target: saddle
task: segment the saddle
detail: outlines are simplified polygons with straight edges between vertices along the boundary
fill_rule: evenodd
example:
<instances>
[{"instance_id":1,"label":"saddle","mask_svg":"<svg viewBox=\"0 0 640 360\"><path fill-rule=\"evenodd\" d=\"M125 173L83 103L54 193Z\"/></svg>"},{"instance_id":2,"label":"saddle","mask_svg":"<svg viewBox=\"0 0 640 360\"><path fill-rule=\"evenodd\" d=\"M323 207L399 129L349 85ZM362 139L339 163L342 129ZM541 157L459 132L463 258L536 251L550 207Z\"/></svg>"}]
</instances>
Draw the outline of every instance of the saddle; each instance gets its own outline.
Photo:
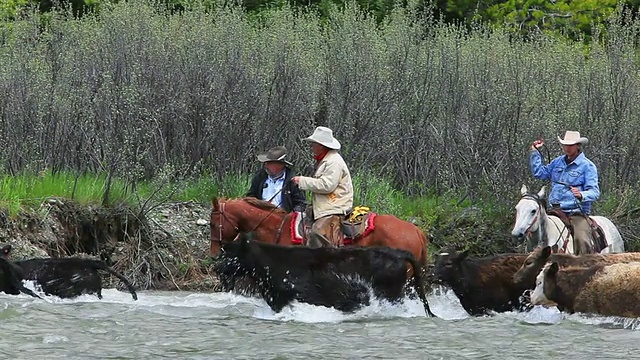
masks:
<instances>
[{"instance_id":1,"label":"saddle","mask_svg":"<svg viewBox=\"0 0 640 360\"><path fill-rule=\"evenodd\" d=\"M367 234L373 230L373 217L375 217L375 213L371 212L369 207L363 206L357 206L345 215L341 217L340 227L344 235L344 243L347 244L358 238Z\"/></svg>"},{"instance_id":2,"label":"saddle","mask_svg":"<svg viewBox=\"0 0 640 360\"><path fill-rule=\"evenodd\" d=\"M365 206L359 206L350 210L344 215L339 215L335 223L331 224L332 227L339 227L340 235L337 231L331 240L335 246L351 245L357 238L365 236L375 229L373 221L377 215ZM311 228L314 222L312 209L309 206L304 213L295 213L290 223L291 239L293 245L308 245L308 236L311 232Z\"/></svg>"},{"instance_id":3,"label":"saddle","mask_svg":"<svg viewBox=\"0 0 640 360\"><path fill-rule=\"evenodd\" d=\"M603 229L590 217L592 216L586 216L587 222L591 230L593 241L593 253L599 253L608 246L607 245ZM574 229L569 217L559 208L554 208L547 209L547 215L554 216L558 217L566 227L569 233L573 238L574 234Z\"/></svg>"}]
</instances>

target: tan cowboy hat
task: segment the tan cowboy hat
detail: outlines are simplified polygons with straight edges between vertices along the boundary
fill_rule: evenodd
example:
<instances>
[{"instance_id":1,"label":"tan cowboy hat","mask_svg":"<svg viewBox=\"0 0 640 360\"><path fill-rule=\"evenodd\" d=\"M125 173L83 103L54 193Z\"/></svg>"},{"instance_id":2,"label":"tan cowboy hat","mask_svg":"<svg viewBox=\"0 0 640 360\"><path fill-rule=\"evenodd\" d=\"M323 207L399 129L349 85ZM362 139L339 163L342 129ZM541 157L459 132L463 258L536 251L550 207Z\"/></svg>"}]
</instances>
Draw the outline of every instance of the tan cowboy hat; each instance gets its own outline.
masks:
<instances>
[{"instance_id":1,"label":"tan cowboy hat","mask_svg":"<svg viewBox=\"0 0 640 360\"><path fill-rule=\"evenodd\" d=\"M326 147L331 149L338 150L342 147L339 141L333 137L333 131L327 127L317 126L312 135L308 137L303 139L305 141L314 142L322 145Z\"/></svg>"},{"instance_id":2,"label":"tan cowboy hat","mask_svg":"<svg viewBox=\"0 0 640 360\"><path fill-rule=\"evenodd\" d=\"M261 163L268 162L280 162L292 166L293 164L285 159L287 154L287 149L283 146L275 146L265 152L258 154L257 157L258 161L263 162Z\"/></svg>"},{"instance_id":3,"label":"tan cowboy hat","mask_svg":"<svg viewBox=\"0 0 640 360\"><path fill-rule=\"evenodd\" d=\"M579 132L575 131L566 131L565 136L564 134L564 139L558 137L559 142L563 145L585 144L588 143L588 138L585 137L581 137Z\"/></svg>"}]
</instances>

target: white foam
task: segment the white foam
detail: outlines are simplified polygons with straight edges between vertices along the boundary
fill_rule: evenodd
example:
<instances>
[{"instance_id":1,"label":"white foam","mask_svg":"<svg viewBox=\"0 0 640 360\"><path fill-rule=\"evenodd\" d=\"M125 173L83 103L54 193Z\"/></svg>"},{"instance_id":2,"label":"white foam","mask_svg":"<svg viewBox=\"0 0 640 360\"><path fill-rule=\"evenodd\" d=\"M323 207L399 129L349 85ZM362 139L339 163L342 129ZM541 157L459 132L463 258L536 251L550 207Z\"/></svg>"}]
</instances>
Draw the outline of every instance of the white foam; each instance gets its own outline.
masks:
<instances>
[{"instance_id":1,"label":"white foam","mask_svg":"<svg viewBox=\"0 0 640 360\"><path fill-rule=\"evenodd\" d=\"M181 309L196 308L230 310L238 314L263 320L287 322L316 323L336 323L351 321L396 318L415 318L426 319L424 308L420 300L406 298L395 305L386 301L374 299L371 304L351 313L344 313L336 309L295 302L278 313L273 312L262 298L250 297L227 292L199 293L160 291L138 291L138 301L133 300L129 292L112 289L102 289L103 299L99 299L94 295L84 295L70 299L62 299L55 296L45 296L31 282L26 282L25 286L44 298L37 299L25 294L15 296L0 293L1 311L9 309L11 303L23 307L27 307L45 303L54 306L63 306L69 304L90 303L109 303L123 305L129 311L147 311L182 316ZM588 325L636 330L640 330L640 318L627 318L580 314L569 314L561 312L555 307L534 306L531 310L524 312L515 311L502 313L494 313L493 316L515 319L525 324L538 325L557 325L568 321ZM432 312L445 321L458 320L466 321L472 317L463 309L453 291L444 287L437 287L427 297ZM108 316L108 312L94 312L92 317ZM42 341L52 342L64 341L64 339L47 338Z\"/></svg>"}]
</instances>

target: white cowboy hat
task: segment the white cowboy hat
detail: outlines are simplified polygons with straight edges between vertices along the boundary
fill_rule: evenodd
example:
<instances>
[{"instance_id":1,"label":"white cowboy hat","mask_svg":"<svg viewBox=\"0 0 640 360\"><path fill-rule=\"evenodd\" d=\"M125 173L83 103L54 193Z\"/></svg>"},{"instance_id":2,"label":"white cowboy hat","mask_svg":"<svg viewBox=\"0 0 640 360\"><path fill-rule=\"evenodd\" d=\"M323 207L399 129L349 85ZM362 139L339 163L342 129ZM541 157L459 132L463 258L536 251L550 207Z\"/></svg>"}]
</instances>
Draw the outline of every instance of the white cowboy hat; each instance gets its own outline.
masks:
<instances>
[{"instance_id":1,"label":"white cowboy hat","mask_svg":"<svg viewBox=\"0 0 640 360\"><path fill-rule=\"evenodd\" d=\"M268 162L279 162L284 163L287 165L292 166L293 164L285 159L287 154L287 149L283 146L275 146L265 152L258 154L257 157L258 161L263 162L261 163Z\"/></svg>"},{"instance_id":2,"label":"white cowboy hat","mask_svg":"<svg viewBox=\"0 0 640 360\"><path fill-rule=\"evenodd\" d=\"M308 137L303 139L304 141L315 142L320 144L326 147L331 149L338 150L342 147L339 141L333 137L333 131L327 127L317 126L312 135Z\"/></svg>"},{"instance_id":3,"label":"white cowboy hat","mask_svg":"<svg viewBox=\"0 0 640 360\"><path fill-rule=\"evenodd\" d=\"M564 139L558 137L559 142L563 145L572 145L580 143L580 144L584 144L588 143L588 138L584 137L581 137L579 132L575 131L566 131L565 136L564 134Z\"/></svg>"}]
</instances>

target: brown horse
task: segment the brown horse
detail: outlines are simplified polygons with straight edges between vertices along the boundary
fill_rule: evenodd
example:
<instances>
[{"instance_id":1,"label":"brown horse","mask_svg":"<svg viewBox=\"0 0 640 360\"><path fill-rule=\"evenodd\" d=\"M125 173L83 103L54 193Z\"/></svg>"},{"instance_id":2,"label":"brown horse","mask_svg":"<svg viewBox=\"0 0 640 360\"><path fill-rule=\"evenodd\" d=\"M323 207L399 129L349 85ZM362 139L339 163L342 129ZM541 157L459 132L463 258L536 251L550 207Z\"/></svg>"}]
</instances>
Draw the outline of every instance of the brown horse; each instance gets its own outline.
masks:
<instances>
[{"instance_id":1,"label":"brown horse","mask_svg":"<svg viewBox=\"0 0 640 360\"><path fill-rule=\"evenodd\" d=\"M290 223L293 215L284 211L268 202L249 197L244 198L226 200L214 198L210 221L211 231L210 254L215 258L219 255L221 242L233 241L240 232L254 232L257 239L268 242L283 245L292 245ZM377 215L374 220L375 229L366 235L355 239L352 245L359 246L384 246L406 250L413 254L424 268L427 264L427 248L428 240L425 234L415 225L391 215Z\"/></svg>"}]
</instances>

